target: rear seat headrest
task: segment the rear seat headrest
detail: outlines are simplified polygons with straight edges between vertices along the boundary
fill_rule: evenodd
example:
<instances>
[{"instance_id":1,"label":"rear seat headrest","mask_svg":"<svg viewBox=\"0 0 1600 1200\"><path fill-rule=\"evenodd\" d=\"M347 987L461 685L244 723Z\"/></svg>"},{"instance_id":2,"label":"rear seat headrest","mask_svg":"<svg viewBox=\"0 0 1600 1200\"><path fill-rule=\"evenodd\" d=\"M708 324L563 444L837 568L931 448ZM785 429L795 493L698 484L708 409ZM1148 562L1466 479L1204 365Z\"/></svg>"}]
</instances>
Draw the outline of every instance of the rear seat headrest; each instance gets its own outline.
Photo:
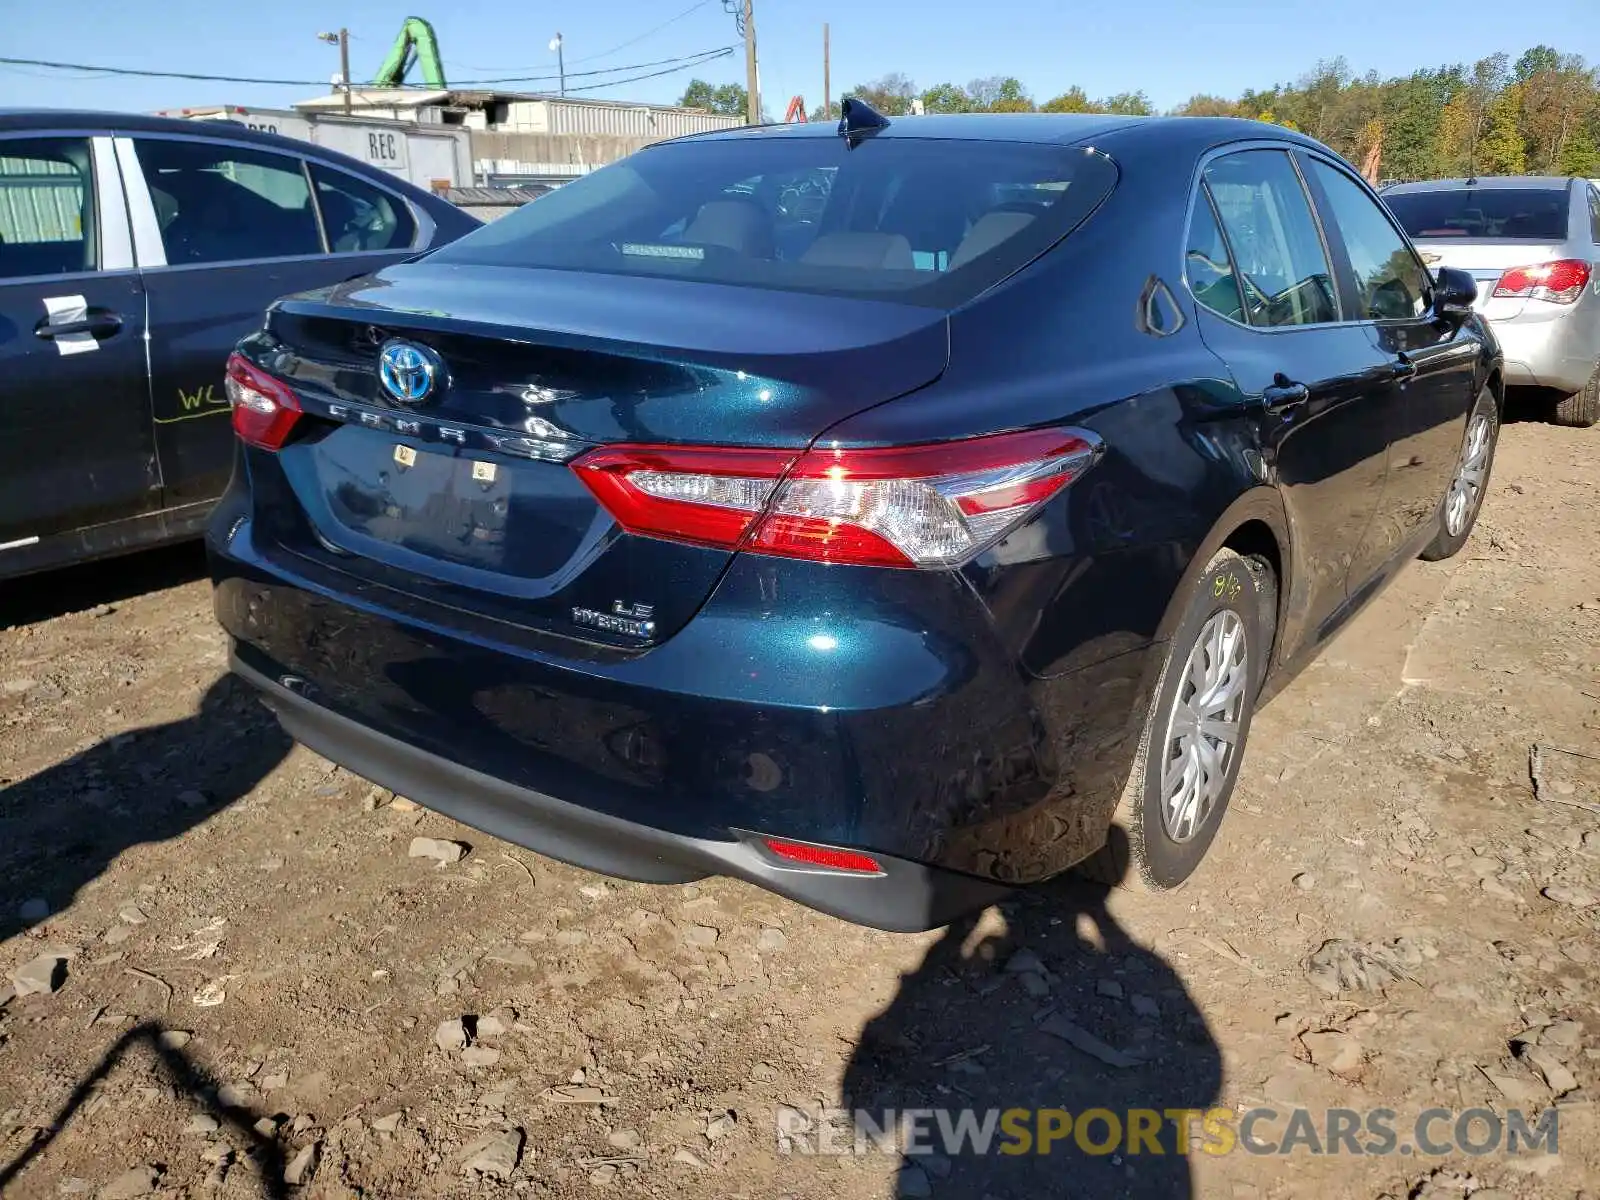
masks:
<instances>
[{"instance_id":1,"label":"rear seat headrest","mask_svg":"<svg viewBox=\"0 0 1600 1200\"><path fill-rule=\"evenodd\" d=\"M903 235L868 232L826 234L819 236L803 254L800 261L808 265L870 269L914 270L915 262L909 241Z\"/></svg>"}]
</instances>

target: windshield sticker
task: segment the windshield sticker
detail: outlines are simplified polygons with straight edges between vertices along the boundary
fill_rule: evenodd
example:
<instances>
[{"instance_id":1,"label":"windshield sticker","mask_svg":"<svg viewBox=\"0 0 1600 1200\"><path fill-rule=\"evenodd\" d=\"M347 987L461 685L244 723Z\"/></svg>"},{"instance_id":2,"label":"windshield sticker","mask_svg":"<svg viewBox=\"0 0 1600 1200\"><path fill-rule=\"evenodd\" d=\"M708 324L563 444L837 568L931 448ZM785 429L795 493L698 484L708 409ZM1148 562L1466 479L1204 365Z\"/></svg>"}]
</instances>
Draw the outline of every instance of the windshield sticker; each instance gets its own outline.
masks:
<instances>
[{"instance_id":1,"label":"windshield sticker","mask_svg":"<svg viewBox=\"0 0 1600 1200\"><path fill-rule=\"evenodd\" d=\"M692 246L659 244L623 243L620 248L622 254L626 256L695 261L704 261L705 253L703 248Z\"/></svg>"}]
</instances>

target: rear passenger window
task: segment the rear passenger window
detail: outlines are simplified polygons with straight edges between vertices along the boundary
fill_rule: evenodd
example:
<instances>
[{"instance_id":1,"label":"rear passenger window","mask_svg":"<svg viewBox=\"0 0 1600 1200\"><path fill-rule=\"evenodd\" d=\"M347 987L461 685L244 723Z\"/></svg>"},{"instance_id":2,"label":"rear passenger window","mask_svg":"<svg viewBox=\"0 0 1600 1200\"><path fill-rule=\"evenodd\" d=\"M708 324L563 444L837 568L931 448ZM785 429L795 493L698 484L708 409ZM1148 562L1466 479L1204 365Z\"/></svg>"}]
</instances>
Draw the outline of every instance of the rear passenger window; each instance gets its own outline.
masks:
<instances>
[{"instance_id":1,"label":"rear passenger window","mask_svg":"<svg viewBox=\"0 0 1600 1200\"><path fill-rule=\"evenodd\" d=\"M1207 190L1203 186L1195 200L1186 253L1185 271L1190 290L1200 304L1234 321L1243 321L1243 309L1239 287L1229 252L1217 221Z\"/></svg>"},{"instance_id":2,"label":"rear passenger window","mask_svg":"<svg viewBox=\"0 0 1600 1200\"><path fill-rule=\"evenodd\" d=\"M88 140L79 138L0 139L0 279L75 273L93 270L97 265L92 178Z\"/></svg>"},{"instance_id":3,"label":"rear passenger window","mask_svg":"<svg viewBox=\"0 0 1600 1200\"><path fill-rule=\"evenodd\" d=\"M138 142L139 160L156 212L169 265L242 261L320 254L324 249L301 160L291 156L198 141L142 139Z\"/></svg>"},{"instance_id":4,"label":"rear passenger window","mask_svg":"<svg viewBox=\"0 0 1600 1200\"><path fill-rule=\"evenodd\" d=\"M353 175L312 162L310 169L330 250L335 254L408 248L414 240L415 224L405 204L386 191Z\"/></svg>"},{"instance_id":5,"label":"rear passenger window","mask_svg":"<svg viewBox=\"0 0 1600 1200\"><path fill-rule=\"evenodd\" d=\"M1587 190L1591 229L1591 241L1600 246L1600 193L1591 185Z\"/></svg>"},{"instance_id":6,"label":"rear passenger window","mask_svg":"<svg viewBox=\"0 0 1600 1200\"><path fill-rule=\"evenodd\" d=\"M1321 160L1311 159L1309 168L1327 197L1331 213L1326 214L1339 229L1354 274L1359 306L1355 319L1411 319L1425 314L1428 285L1422 268L1406 243L1377 204L1347 175Z\"/></svg>"},{"instance_id":7,"label":"rear passenger window","mask_svg":"<svg viewBox=\"0 0 1600 1200\"><path fill-rule=\"evenodd\" d=\"M1243 151L1213 160L1204 173L1232 247L1250 325L1287 326L1323 323L1340 319L1328 261L1300 179L1286 153L1276 150Z\"/></svg>"}]
</instances>

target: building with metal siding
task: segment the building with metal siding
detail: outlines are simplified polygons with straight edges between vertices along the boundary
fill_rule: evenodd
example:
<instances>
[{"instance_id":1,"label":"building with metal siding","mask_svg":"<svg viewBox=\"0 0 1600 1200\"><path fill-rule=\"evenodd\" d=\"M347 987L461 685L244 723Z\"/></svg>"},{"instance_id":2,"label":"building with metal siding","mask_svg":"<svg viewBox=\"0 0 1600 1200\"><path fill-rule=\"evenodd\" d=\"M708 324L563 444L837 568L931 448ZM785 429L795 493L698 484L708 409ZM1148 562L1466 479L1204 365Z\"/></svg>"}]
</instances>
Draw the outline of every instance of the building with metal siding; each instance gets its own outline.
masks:
<instances>
[{"instance_id":1,"label":"building with metal siding","mask_svg":"<svg viewBox=\"0 0 1600 1200\"><path fill-rule=\"evenodd\" d=\"M482 131L614 136L658 140L743 124L742 118L675 106L535 94L476 90L425 91L416 89L357 88L351 93L352 110L359 115L461 126ZM345 101L342 92L295 103L295 108L303 112L341 112Z\"/></svg>"},{"instance_id":2,"label":"building with metal siding","mask_svg":"<svg viewBox=\"0 0 1600 1200\"><path fill-rule=\"evenodd\" d=\"M0 238L21 242L78 241L83 238L82 221L83 189L78 172L67 163L0 157Z\"/></svg>"},{"instance_id":3,"label":"building with metal siding","mask_svg":"<svg viewBox=\"0 0 1600 1200\"><path fill-rule=\"evenodd\" d=\"M742 118L675 106L494 91L355 88L350 96L354 113L425 124L464 127L472 134L475 182L561 182L612 162L656 141L743 124ZM341 93L299 102L294 106L303 112L341 112L345 101Z\"/></svg>"}]
</instances>

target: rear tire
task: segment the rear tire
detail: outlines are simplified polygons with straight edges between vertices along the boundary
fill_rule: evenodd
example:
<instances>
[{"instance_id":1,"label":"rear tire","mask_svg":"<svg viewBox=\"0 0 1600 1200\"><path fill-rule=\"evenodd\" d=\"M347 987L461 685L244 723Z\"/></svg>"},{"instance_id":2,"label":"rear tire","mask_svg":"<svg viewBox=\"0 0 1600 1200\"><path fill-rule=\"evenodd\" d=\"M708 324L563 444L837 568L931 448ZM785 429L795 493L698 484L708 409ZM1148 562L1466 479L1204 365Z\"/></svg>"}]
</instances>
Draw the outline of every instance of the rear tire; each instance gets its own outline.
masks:
<instances>
[{"instance_id":1,"label":"rear tire","mask_svg":"<svg viewBox=\"0 0 1600 1200\"><path fill-rule=\"evenodd\" d=\"M1276 577L1265 563L1223 548L1210 561L1195 586L1170 643L1130 774L1104 847L1078 867L1080 873L1099 882L1144 891L1165 891L1182 885L1198 867L1220 827L1239 771L1258 691L1263 680L1276 616ZM1215 736L1226 731L1233 741Z\"/></svg>"},{"instance_id":2,"label":"rear tire","mask_svg":"<svg viewBox=\"0 0 1600 1200\"><path fill-rule=\"evenodd\" d=\"M1552 415L1553 423L1564 426L1590 428L1600 421L1600 366L1582 389L1563 398L1555 405Z\"/></svg>"},{"instance_id":3,"label":"rear tire","mask_svg":"<svg viewBox=\"0 0 1600 1200\"><path fill-rule=\"evenodd\" d=\"M1439 526L1435 537L1419 554L1424 561L1439 561L1453 556L1465 545L1475 524L1490 482L1500 426L1498 405L1492 391L1486 387L1480 394L1468 421L1455 474L1440 507ZM1470 494L1458 495L1458 490L1470 484L1469 459L1475 452L1474 435L1484 421L1486 441L1478 451L1477 482ZM1455 508L1459 499L1462 507Z\"/></svg>"}]
</instances>

